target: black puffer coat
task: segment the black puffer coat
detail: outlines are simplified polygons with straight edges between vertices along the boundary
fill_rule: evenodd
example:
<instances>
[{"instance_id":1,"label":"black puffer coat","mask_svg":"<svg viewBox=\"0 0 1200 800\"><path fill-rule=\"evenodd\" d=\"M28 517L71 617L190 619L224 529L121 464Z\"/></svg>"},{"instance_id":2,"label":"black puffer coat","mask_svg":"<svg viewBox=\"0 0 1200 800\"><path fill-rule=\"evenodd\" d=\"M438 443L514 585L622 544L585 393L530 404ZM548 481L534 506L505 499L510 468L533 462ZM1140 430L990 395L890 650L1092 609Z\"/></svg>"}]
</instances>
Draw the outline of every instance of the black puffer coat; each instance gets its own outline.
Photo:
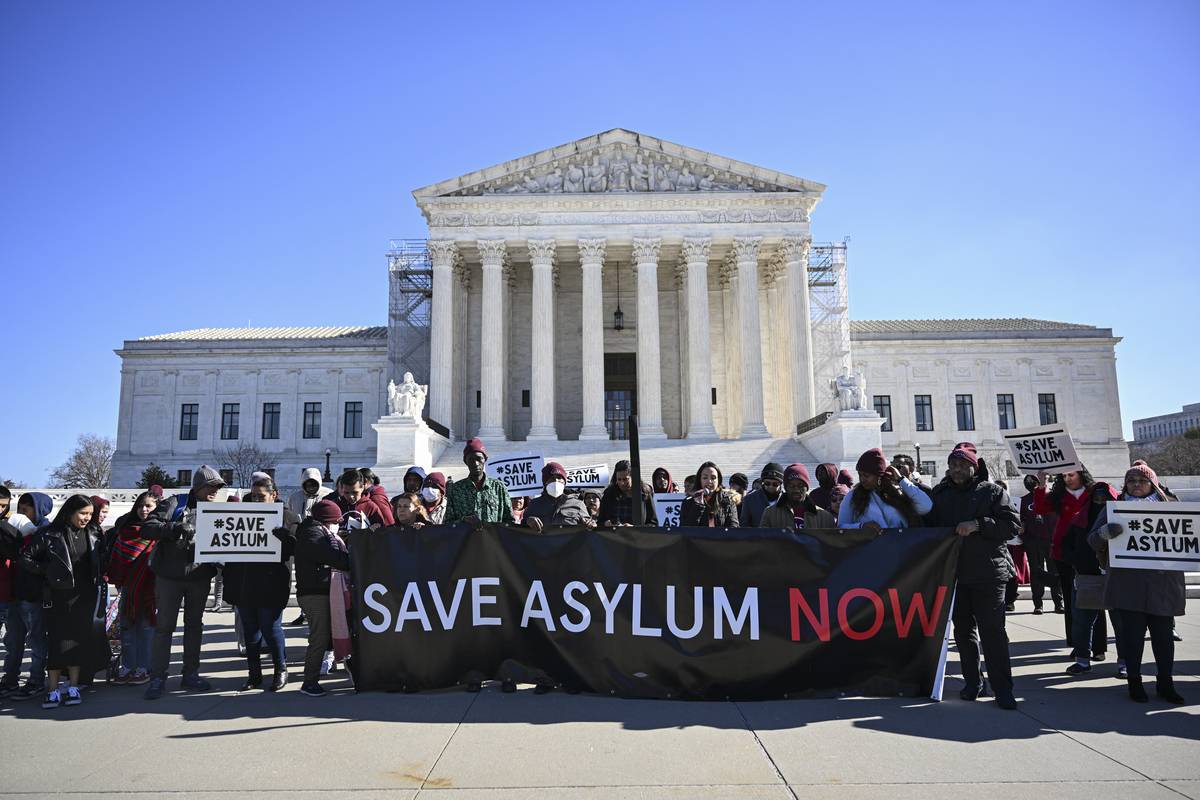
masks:
<instances>
[{"instance_id":1,"label":"black puffer coat","mask_svg":"<svg viewBox=\"0 0 1200 800\"><path fill-rule=\"evenodd\" d=\"M284 526L275 529L272 534L281 540L281 561L274 563L228 563L223 566L223 599L232 605L253 608L282 608L286 606L291 592L292 565L295 543L295 533L300 523L300 518L285 507L283 514Z\"/></svg>"},{"instance_id":2,"label":"black puffer coat","mask_svg":"<svg viewBox=\"0 0 1200 800\"><path fill-rule=\"evenodd\" d=\"M294 551L296 578L296 596L313 595L328 595L330 586L330 568L349 570L350 566L348 553L337 546L325 527L310 516L302 521L296 531Z\"/></svg>"},{"instance_id":3,"label":"black puffer coat","mask_svg":"<svg viewBox=\"0 0 1200 800\"><path fill-rule=\"evenodd\" d=\"M682 527L708 526L711 518L714 527L725 528L740 528L740 522L738 506L734 502L732 493L725 489L721 489L705 503L698 502L694 496L683 501L680 514L680 523Z\"/></svg>"},{"instance_id":4,"label":"black puffer coat","mask_svg":"<svg viewBox=\"0 0 1200 800\"><path fill-rule=\"evenodd\" d=\"M194 545L195 527L183 520L186 514L177 519L176 511L182 501L187 508L194 510L196 505L193 494L189 492L184 501L181 495L176 495L161 502L143 524L141 531L143 538L161 540L151 558L150 567L157 577L176 580L209 581L216 575L216 565L195 563L195 549Z\"/></svg>"},{"instance_id":5,"label":"black puffer coat","mask_svg":"<svg viewBox=\"0 0 1200 800\"><path fill-rule=\"evenodd\" d=\"M958 560L957 578L960 583L976 583L1005 582L1017 574L1006 543L1020 531L1019 513L1011 506L1008 494L1002 487L977 474L972 483L960 487L947 477L932 489L933 509L925 516L926 524L935 527L955 527L964 521L977 521L981 529L963 538Z\"/></svg>"}]
</instances>

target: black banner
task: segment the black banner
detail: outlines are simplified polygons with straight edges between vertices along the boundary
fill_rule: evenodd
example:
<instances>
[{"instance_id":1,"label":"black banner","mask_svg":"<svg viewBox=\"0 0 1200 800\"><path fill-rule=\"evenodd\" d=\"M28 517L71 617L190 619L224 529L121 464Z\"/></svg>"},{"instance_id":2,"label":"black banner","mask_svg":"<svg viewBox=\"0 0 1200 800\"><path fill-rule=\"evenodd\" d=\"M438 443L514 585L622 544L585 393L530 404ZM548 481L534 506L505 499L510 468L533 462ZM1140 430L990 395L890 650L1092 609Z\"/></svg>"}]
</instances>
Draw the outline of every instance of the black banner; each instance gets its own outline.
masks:
<instances>
[{"instance_id":1,"label":"black banner","mask_svg":"<svg viewBox=\"0 0 1200 800\"><path fill-rule=\"evenodd\" d=\"M643 698L767 699L813 690L843 690L872 695L919 695L932 690L950 609L959 539L947 529L917 528L886 532L744 530L625 528L593 531L570 529L541 534L491 524L476 531L459 524L414 532L392 529L351 533L355 681L358 690L439 689L478 679L546 680L596 692Z\"/></svg>"}]
</instances>

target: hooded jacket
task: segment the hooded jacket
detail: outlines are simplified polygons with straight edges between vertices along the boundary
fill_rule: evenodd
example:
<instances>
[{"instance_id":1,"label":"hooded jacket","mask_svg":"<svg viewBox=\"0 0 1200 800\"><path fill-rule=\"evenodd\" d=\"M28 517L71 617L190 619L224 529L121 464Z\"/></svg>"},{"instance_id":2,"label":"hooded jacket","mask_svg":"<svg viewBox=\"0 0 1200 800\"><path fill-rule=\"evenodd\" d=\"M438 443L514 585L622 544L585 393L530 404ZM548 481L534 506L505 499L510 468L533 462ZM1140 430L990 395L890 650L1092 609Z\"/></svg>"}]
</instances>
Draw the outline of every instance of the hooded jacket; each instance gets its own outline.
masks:
<instances>
[{"instance_id":1,"label":"hooded jacket","mask_svg":"<svg viewBox=\"0 0 1200 800\"><path fill-rule=\"evenodd\" d=\"M322 493L322 475L319 469L309 467L301 471L301 487L289 496L286 507L289 511L301 519L309 517L313 505L321 499ZM309 480L315 480L318 485L317 491L312 495L308 495L303 488L303 483Z\"/></svg>"},{"instance_id":2,"label":"hooded jacket","mask_svg":"<svg viewBox=\"0 0 1200 800\"><path fill-rule=\"evenodd\" d=\"M372 526L377 524L384 527L395 525L394 516L386 494L381 486L373 486L365 489L357 502L352 505L336 491L327 495L323 498L336 503L342 511L343 515L353 511L357 511L363 514Z\"/></svg>"},{"instance_id":3,"label":"hooded jacket","mask_svg":"<svg viewBox=\"0 0 1200 800\"><path fill-rule=\"evenodd\" d=\"M957 569L957 580L963 584L1004 582L1015 576L1015 568L1006 543L1019 531L1020 523L1018 512L1011 505L1007 491L980 474L976 474L971 482L961 487L947 476L931 490L932 509L926 516L926 523L932 526L953 528L964 521L977 521L981 527L961 540Z\"/></svg>"},{"instance_id":4,"label":"hooded jacket","mask_svg":"<svg viewBox=\"0 0 1200 800\"><path fill-rule=\"evenodd\" d=\"M656 488L654 488L660 475L665 476L667 483L666 493L676 493L679 491L674 483L668 470L662 467L658 467L653 471L651 484L653 492L658 493Z\"/></svg>"},{"instance_id":5,"label":"hooded jacket","mask_svg":"<svg viewBox=\"0 0 1200 800\"><path fill-rule=\"evenodd\" d=\"M832 463L824 463L818 465L815 471L815 476L818 486L810 492L809 498L818 507L827 509L831 507L830 493L837 480L838 472L837 466Z\"/></svg>"},{"instance_id":6,"label":"hooded jacket","mask_svg":"<svg viewBox=\"0 0 1200 800\"><path fill-rule=\"evenodd\" d=\"M349 554L328 529L311 516L301 522L296 531L294 549L296 588L296 596L317 595L328 596L330 587L330 569L350 570Z\"/></svg>"},{"instance_id":7,"label":"hooded jacket","mask_svg":"<svg viewBox=\"0 0 1200 800\"><path fill-rule=\"evenodd\" d=\"M185 495L175 495L159 503L155 510L142 525L142 538L160 540L151 558L151 568L157 578L176 580L209 581L216 575L216 566L212 564L196 564L194 552L196 493L203 486L211 484L224 484L216 470L204 464L193 475L192 489Z\"/></svg>"},{"instance_id":8,"label":"hooded jacket","mask_svg":"<svg viewBox=\"0 0 1200 800\"><path fill-rule=\"evenodd\" d=\"M17 514L12 515L7 529L0 532L0 539L7 541L4 546L12 565L12 599L29 602L42 602L44 581L41 575L22 571L19 561L21 550L30 543L35 531L50 524L49 516L53 508L53 502L49 495L39 492L31 492L20 495L15 505L19 505L26 500L34 506L34 517L27 520L29 525L21 526L24 532L20 532L10 523L17 522L21 517Z\"/></svg>"}]
</instances>

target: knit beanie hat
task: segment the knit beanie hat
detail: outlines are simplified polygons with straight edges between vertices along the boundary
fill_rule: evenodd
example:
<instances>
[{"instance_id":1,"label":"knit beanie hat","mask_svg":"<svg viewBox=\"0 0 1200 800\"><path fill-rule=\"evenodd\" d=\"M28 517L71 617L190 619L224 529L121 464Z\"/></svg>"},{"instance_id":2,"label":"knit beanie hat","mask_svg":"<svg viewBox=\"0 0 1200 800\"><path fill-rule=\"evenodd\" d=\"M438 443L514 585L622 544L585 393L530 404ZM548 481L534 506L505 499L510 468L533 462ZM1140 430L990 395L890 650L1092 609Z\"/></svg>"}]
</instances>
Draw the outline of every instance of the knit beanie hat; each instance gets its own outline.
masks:
<instances>
[{"instance_id":1,"label":"knit beanie hat","mask_svg":"<svg viewBox=\"0 0 1200 800\"><path fill-rule=\"evenodd\" d=\"M948 460L952 458L959 458L967 461L973 466L978 466L978 456L976 446L970 442L962 442L957 444L949 455Z\"/></svg>"},{"instance_id":2,"label":"knit beanie hat","mask_svg":"<svg viewBox=\"0 0 1200 800\"><path fill-rule=\"evenodd\" d=\"M566 471L562 465L557 462L546 462L541 472L542 485L546 485L556 478L561 478L565 483L567 479Z\"/></svg>"},{"instance_id":3,"label":"knit beanie hat","mask_svg":"<svg viewBox=\"0 0 1200 800\"><path fill-rule=\"evenodd\" d=\"M774 462L770 462L761 470L760 479L765 480L770 479L784 481L784 468L778 463Z\"/></svg>"},{"instance_id":4,"label":"knit beanie hat","mask_svg":"<svg viewBox=\"0 0 1200 800\"><path fill-rule=\"evenodd\" d=\"M830 505L832 505L835 498L844 500L850 491L850 488L840 483L833 486L830 490Z\"/></svg>"},{"instance_id":5,"label":"knit beanie hat","mask_svg":"<svg viewBox=\"0 0 1200 800\"><path fill-rule=\"evenodd\" d=\"M221 477L218 471L207 465L201 465L195 472L193 476L192 485L192 490L198 490L206 485L210 485L225 486L225 482Z\"/></svg>"},{"instance_id":6,"label":"knit beanie hat","mask_svg":"<svg viewBox=\"0 0 1200 800\"><path fill-rule=\"evenodd\" d=\"M1154 486L1158 487L1158 479L1156 473L1143 460L1135 463L1125 474L1125 482L1127 483L1131 477L1141 477L1147 480Z\"/></svg>"},{"instance_id":7,"label":"knit beanie hat","mask_svg":"<svg viewBox=\"0 0 1200 800\"><path fill-rule=\"evenodd\" d=\"M340 522L342 515L341 508L334 502L330 500L322 500L314 504L311 513L312 518L324 525L336 524Z\"/></svg>"},{"instance_id":8,"label":"knit beanie hat","mask_svg":"<svg viewBox=\"0 0 1200 800\"><path fill-rule=\"evenodd\" d=\"M864 474L881 475L888 468L888 463L881 449L879 448L872 448L861 455L857 462L856 467L857 471Z\"/></svg>"},{"instance_id":9,"label":"knit beanie hat","mask_svg":"<svg viewBox=\"0 0 1200 800\"><path fill-rule=\"evenodd\" d=\"M841 469L838 473L836 481L836 484L845 486L848 489L853 488L855 481L848 469Z\"/></svg>"},{"instance_id":10,"label":"knit beanie hat","mask_svg":"<svg viewBox=\"0 0 1200 800\"><path fill-rule=\"evenodd\" d=\"M101 509L109 506L109 501L101 496L95 495L90 498L93 506L94 512L99 512Z\"/></svg>"},{"instance_id":11,"label":"knit beanie hat","mask_svg":"<svg viewBox=\"0 0 1200 800\"><path fill-rule=\"evenodd\" d=\"M466 442L463 452L464 459L475 453L481 453L487 458L487 452L483 442L480 438L474 437Z\"/></svg>"},{"instance_id":12,"label":"knit beanie hat","mask_svg":"<svg viewBox=\"0 0 1200 800\"><path fill-rule=\"evenodd\" d=\"M423 483L423 487L433 487L438 489L444 494L446 490L446 480L445 475L441 472L431 472L426 477Z\"/></svg>"},{"instance_id":13,"label":"knit beanie hat","mask_svg":"<svg viewBox=\"0 0 1200 800\"><path fill-rule=\"evenodd\" d=\"M799 463L795 463L788 466L782 477L785 486L789 481L798 480L802 481L807 488L811 488L810 476L805 466ZM764 479L767 477L764 473Z\"/></svg>"}]
</instances>

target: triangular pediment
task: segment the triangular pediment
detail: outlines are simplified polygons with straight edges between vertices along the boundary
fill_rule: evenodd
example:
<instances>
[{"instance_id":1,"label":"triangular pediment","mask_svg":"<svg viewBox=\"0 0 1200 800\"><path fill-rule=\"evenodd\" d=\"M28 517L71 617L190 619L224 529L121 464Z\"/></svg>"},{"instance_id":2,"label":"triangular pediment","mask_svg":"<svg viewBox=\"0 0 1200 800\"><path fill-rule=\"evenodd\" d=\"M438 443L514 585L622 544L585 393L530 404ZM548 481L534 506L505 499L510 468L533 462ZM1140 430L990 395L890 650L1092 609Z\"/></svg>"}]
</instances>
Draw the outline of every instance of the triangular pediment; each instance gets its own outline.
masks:
<instances>
[{"instance_id":1,"label":"triangular pediment","mask_svg":"<svg viewBox=\"0 0 1200 800\"><path fill-rule=\"evenodd\" d=\"M614 129L421 188L412 193L419 201L427 198L496 195L711 192L788 192L819 196L825 185L623 129Z\"/></svg>"}]
</instances>

